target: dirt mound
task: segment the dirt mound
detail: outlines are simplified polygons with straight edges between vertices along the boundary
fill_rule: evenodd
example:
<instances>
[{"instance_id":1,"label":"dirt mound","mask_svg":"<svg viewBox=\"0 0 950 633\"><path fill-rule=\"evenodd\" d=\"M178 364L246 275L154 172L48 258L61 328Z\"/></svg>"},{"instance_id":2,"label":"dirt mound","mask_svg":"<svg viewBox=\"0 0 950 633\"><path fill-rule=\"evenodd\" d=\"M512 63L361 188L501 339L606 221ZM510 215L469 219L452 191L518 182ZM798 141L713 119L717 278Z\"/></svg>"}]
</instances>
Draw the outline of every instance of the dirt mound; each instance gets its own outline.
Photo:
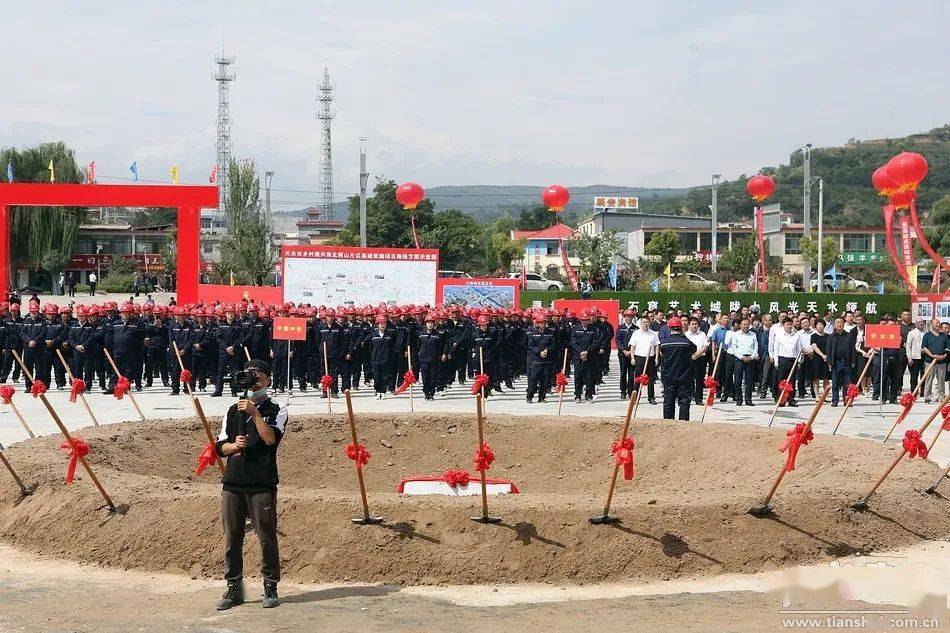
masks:
<instances>
[{"instance_id":1,"label":"dirt mound","mask_svg":"<svg viewBox=\"0 0 950 633\"><path fill-rule=\"evenodd\" d=\"M343 416L294 417L280 450L280 542L285 576L300 581L381 581L397 583L570 582L640 580L726 572L751 572L950 536L950 505L945 498L922 493L938 472L934 464L918 460L902 463L874 497L870 511L856 514L846 504L860 497L896 454L897 446L822 435L800 452L797 471L789 474L775 498L776 515L761 520L745 513L763 497L785 458L777 450L785 431L754 427L636 420L636 475L632 482L620 481L612 509L624 519L619 526L591 526L586 518L601 511L613 462L608 448L620 425L617 419L490 416L485 435L498 456L489 474L514 479L524 494L490 499L492 513L504 518L500 526L475 524L468 517L479 512L479 498L407 497L394 493L398 479L411 474L439 474L450 468L471 468L475 442L473 415L379 415L359 417L360 434L373 456L364 474L372 510L388 519L383 526L358 527L348 520L360 513L353 464L343 455L349 434ZM90 461L117 504L129 506L123 514L108 516L101 499L80 467L74 486L62 484L66 461L56 436L26 441L6 452L26 481L40 485L34 495L21 501L6 474L0 474L0 538L39 553L118 567L179 572L195 576L220 576L223 555L217 470L209 469L201 478L192 475L204 434L195 420L118 424L82 432L91 445ZM258 564L256 539L249 534L247 568L254 571Z\"/></svg>"}]
</instances>

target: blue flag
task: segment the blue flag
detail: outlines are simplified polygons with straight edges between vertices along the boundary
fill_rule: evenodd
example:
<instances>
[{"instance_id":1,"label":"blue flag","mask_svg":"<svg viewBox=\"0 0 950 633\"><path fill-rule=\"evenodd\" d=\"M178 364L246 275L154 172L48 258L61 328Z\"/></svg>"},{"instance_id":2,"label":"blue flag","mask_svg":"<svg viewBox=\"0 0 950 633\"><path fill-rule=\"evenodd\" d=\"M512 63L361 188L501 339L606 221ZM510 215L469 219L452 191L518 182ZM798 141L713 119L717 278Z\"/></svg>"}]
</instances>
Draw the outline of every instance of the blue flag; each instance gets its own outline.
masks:
<instances>
[{"instance_id":1,"label":"blue flag","mask_svg":"<svg viewBox=\"0 0 950 633\"><path fill-rule=\"evenodd\" d=\"M660 286L660 279L659 277L650 282L651 290L654 292L659 292Z\"/></svg>"},{"instance_id":2,"label":"blue flag","mask_svg":"<svg viewBox=\"0 0 950 633\"><path fill-rule=\"evenodd\" d=\"M133 161L129 168L132 174L132 178L133 182L138 182L138 174L137 161Z\"/></svg>"},{"instance_id":3,"label":"blue flag","mask_svg":"<svg viewBox=\"0 0 950 633\"><path fill-rule=\"evenodd\" d=\"M884 294L885 292L884 286L884 282L882 281L877 285L878 294Z\"/></svg>"},{"instance_id":4,"label":"blue flag","mask_svg":"<svg viewBox=\"0 0 950 633\"><path fill-rule=\"evenodd\" d=\"M608 273L608 278L610 285L613 290L617 290L617 283L618 269L617 264L615 261L611 266Z\"/></svg>"},{"instance_id":5,"label":"blue flag","mask_svg":"<svg viewBox=\"0 0 950 633\"><path fill-rule=\"evenodd\" d=\"M7 169L7 181L12 183L14 180L14 174L12 164L12 162L8 162Z\"/></svg>"},{"instance_id":6,"label":"blue flag","mask_svg":"<svg viewBox=\"0 0 950 633\"><path fill-rule=\"evenodd\" d=\"M830 269L828 269L825 273L826 278L830 277L830 284L835 292L838 288L838 280L837 276L836 263L834 263ZM819 288L819 292L823 289Z\"/></svg>"}]
</instances>

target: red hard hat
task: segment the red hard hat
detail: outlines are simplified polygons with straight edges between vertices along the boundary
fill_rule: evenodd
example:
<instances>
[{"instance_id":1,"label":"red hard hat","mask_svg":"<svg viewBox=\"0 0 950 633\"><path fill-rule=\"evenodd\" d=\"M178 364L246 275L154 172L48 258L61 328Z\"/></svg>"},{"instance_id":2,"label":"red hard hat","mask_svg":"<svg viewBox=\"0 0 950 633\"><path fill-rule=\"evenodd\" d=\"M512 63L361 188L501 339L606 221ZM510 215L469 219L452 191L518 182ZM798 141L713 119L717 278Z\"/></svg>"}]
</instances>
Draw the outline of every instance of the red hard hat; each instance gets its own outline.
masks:
<instances>
[{"instance_id":1,"label":"red hard hat","mask_svg":"<svg viewBox=\"0 0 950 633\"><path fill-rule=\"evenodd\" d=\"M72 311L70 307L66 306L62 306L59 310L59 314L70 314Z\"/></svg>"},{"instance_id":2,"label":"red hard hat","mask_svg":"<svg viewBox=\"0 0 950 633\"><path fill-rule=\"evenodd\" d=\"M479 316L477 320L477 325L485 325L489 324L489 321L488 317L484 316Z\"/></svg>"},{"instance_id":3,"label":"red hard hat","mask_svg":"<svg viewBox=\"0 0 950 633\"><path fill-rule=\"evenodd\" d=\"M100 309L98 305L91 305L88 309L88 314L91 316L99 316L100 314Z\"/></svg>"},{"instance_id":4,"label":"red hard hat","mask_svg":"<svg viewBox=\"0 0 950 633\"><path fill-rule=\"evenodd\" d=\"M628 308L629 309L624 310L623 312L623 316L626 317L630 316L631 317L635 315L633 310Z\"/></svg>"},{"instance_id":5,"label":"red hard hat","mask_svg":"<svg viewBox=\"0 0 950 633\"><path fill-rule=\"evenodd\" d=\"M45 314L56 314L58 310L56 306L52 303L48 303L44 306L43 310Z\"/></svg>"},{"instance_id":6,"label":"red hard hat","mask_svg":"<svg viewBox=\"0 0 950 633\"><path fill-rule=\"evenodd\" d=\"M86 307L82 305L79 305L76 310L77 317L78 316L87 316L88 312Z\"/></svg>"},{"instance_id":7,"label":"red hard hat","mask_svg":"<svg viewBox=\"0 0 950 633\"><path fill-rule=\"evenodd\" d=\"M682 320L678 317L675 316L670 318L667 322L667 326L670 328L683 328Z\"/></svg>"},{"instance_id":8,"label":"red hard hat","mask_svg":"<svg viewBox=\"0 0 950 633\"><path fill-rule=\"evenodd\" d=\"M590 315L589 311L585 309L586 310L582 310L578 316L579 320L588 320L590 319Z\"/></svg>"},{"instance_id":9,"label":"red hard hat","mask_svg":"<svg viewBox=\"0 0 950 633\"><path fill-rule=\"evenodd\" d=\"M174 316L182 316L186 315L186 311L187 312L185 308L181 306L175 306L174 310L173 311Z\"/></svg>"},{"instance_id":10,"label":"red hard hat","mask_svg":"<svg viewBox=\"0 0 950 633\"><path fill-rule=\"evenodd\" d=\"M386 323L387 321L387 317L383 314L378 314L380 315L376 316L375 321L377 324L382 323Z\"/></svg>"},{"instance_id":11,"label":"red hard hat","mask_svg":"<svg viewBox=\"0 0 950 633\"><path fill-rule=\"evenodd\" d=\"M14 303L10 304L10 310L13 311L19 312L21 309L19 304L17 303Z\"/></svg>"}]
</instances>

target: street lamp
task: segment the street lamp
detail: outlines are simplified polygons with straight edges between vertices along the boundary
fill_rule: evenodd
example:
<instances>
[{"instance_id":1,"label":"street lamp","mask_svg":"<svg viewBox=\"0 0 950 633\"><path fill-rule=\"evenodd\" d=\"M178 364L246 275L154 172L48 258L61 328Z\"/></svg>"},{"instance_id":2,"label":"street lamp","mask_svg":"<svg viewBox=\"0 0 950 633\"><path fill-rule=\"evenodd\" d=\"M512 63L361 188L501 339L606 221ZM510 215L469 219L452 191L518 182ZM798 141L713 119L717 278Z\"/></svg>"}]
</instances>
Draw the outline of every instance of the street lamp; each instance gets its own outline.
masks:
<instances>
[{"instance_id":1,"label":"street lamp","mask_svg":"<svg viewBox=\"0 0 950 633\"><path fill-rule=\"evenodd\" d=\"M810 190L816 181L819 185L818 216L818 229L817 264L817 269L816 274L818 279L816 291L822 291L824 280L823 257L823 178L816 176L811 178L807 183L806 189L810 199ZM806 228L804 233L810 235L810 231ZM810 288L810 285L805 287Z\"/></svg>"},{"instance_id":2,"label":"street lamp","mask_svg":"<svg viewBox=\"0 0 950 633\"><path fill-rule=\"evenodd\" d=\"M717 271L717 240L718 194L718 188L721 176L720 174L713 174L712 179L712 204L710 205L711 213L711 252L710 256L711 266L711 272L715 274Z\"/></svg>"},{"instance_id":3,"label":"street lamp","mask_svg":"<svg viewBox=\"0 0 950 633\"><path fill-rule=\"evenodd\" d=\"M265 202L268 227L269 229L270 227L272 219L271 204L271 187L272 179L275 173L274 171L265 171Z\"/></svg>"},{"instance_id":4,"label":"street lamp","mask_svg":"<svg viewBox=\"0 0 950 633\"><path fill-rule=\"evenodd\" d=\"M360 225L360 243L362 247L367 247L367 218L366 213L367 195L368 173L366 169L366 137L359 137L360 161L360 171L359 175L360 187L359 207Z\"/></svg>"},{"instance_id":5,"label":"street lamp","mask_svg":"<svg viewBox=\"0 0 950 633\"><path fill-rule=\"evenodd\" d=\"M808 143L799 149L803 154L803 235L810 235L810 195L811 179L810 156L812 147L812 143ZM803 262L803 287L810 290L810 267L807 262Z\"/></svg>"}]
</instances>

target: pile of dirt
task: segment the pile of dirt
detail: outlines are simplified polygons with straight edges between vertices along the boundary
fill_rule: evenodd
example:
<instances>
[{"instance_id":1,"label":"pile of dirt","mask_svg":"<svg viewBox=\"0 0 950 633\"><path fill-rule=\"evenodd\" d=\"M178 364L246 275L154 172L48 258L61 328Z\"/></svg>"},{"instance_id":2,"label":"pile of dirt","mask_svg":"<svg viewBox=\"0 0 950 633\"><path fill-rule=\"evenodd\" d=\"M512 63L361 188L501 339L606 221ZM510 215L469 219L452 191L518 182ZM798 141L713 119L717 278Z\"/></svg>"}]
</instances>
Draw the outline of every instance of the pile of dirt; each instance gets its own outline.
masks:
<instances>
[{"instance_id":1,"label":"pile of dirt","mask_svg":"<svg viewBox=\"0 0 950 633\"><path fill-rule=\"evenodd\" d=\"M504 416L489 414L485 434L497 456L489 475L515 479L523 494L490 498L491 512L505 519L500 525L481 525L468 518L480 511L479 498L407 497L394 492L399 479L412 474L439 474L450 468L471 468L476 441L474 416L388 414L359 417L360 434L373 456L364 473L372 511L388 519L382 526L359 527L348 520L360 513L353 463L343 453L349 438L345 418L335 415L293 418L280 449L280 543L285 577L303 582L360 581L420 584L629 581L729 572L753 572L950 536L950 505L945 498L922 493L937 473L936 465L918 459L902 462L874 497L869 511L859 513L848 508L892 461L899 446L821 435L799 453L797 470L787 475L775 498L772 518L754 518L745 511L762 500L785 459L777 450L785 431L757 427L636 420L636 478L619 482L612 509L624 522L615 526L592 526L586 519L601 512L614 459L608 449L621 424L617 419ZM102 509L102 500L81 467L72 486L62 483L67 458L59 452L60 437L32 439L10 448L6 454L27 482L38 484L36 494L22 500L6 474L0 474L0 539L37 553L112 566L216 577L223 573L218 472L212 468L199 478L192 473L205 436L195 419L118 424L84 431L95 471L123 512L112 516ZM259 565L257 540L248 534L248 571Z\"/></svg>"}]
</instances>

